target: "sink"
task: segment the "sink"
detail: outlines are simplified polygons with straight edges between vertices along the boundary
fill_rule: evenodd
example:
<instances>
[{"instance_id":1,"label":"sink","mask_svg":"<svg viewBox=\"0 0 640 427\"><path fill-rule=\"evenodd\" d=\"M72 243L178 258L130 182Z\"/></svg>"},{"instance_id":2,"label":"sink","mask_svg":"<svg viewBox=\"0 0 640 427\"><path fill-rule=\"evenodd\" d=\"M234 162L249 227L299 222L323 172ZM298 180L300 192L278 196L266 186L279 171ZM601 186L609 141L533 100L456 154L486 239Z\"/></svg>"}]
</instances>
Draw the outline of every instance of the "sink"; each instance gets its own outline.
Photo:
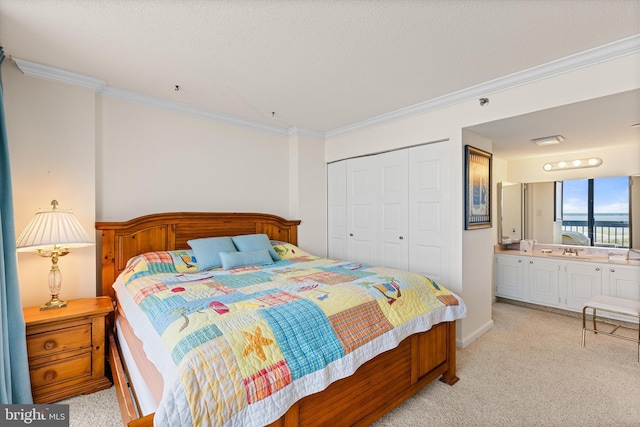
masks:
<instances>
[{"instance_id":1,"label":"sink","mask_svg":"<svg viewBox=\"0 0 640 427\"><path fill-rule=\"evenodd\" d=\"M592 255L580 254L567 253L565 254L559 254L563 257L578 258L583 258L585 259L592 258Z\"/></svg>"},{"instance_id":2,"label":"sink","mask_svg":"<svg viewBox=\"0 0 640 427\"><path fill-rule=\"evenodd\" d=\"M594 255L584 254L566 253L564 254L560 252L555 252L547 253L541 252L542 257L543 256L557 258L574 258L578 260L583 259L585 260L594 258Z\"/></svg>"}]
</instances>

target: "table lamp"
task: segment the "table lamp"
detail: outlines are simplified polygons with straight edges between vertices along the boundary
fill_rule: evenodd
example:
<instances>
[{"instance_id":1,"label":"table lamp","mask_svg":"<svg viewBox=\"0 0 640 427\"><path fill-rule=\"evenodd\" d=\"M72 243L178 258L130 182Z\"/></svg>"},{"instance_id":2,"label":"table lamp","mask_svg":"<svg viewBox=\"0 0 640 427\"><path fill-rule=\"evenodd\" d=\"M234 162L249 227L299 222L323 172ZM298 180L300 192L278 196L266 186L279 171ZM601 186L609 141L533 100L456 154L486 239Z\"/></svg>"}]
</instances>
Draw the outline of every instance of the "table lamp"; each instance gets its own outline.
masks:
<instances>
[{"instance_id":1,"label":"table lamp","mask_svg":"<svg viewBox=\"0 0 640 427\"><path fill-rule=\"evenodd\" d=\"M62 277L58 265L58 258L71 252L69 248L88 246L94 244L74 216L71 210L61 210L57 209L58 202L54 199L51 203L52 209L48 211L38 211L17 239L16 246L18 252L23 252L35 250L37 255L44 257L50 257L52 263L48 278L48 283L51 299L40 308L41 310L65 307L67 302L58 299L62 284Z\"/></svg>"}]
</instances>

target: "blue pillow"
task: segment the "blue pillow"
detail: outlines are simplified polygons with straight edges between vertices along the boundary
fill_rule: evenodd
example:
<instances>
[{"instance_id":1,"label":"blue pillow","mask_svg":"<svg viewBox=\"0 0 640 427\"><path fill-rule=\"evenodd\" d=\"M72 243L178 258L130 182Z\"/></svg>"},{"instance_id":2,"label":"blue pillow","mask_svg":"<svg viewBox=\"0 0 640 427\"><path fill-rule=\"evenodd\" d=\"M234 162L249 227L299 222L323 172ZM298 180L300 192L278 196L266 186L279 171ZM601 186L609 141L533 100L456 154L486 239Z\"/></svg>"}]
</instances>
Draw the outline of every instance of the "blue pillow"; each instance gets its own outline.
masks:
<instances>
[{"instance_id":1,"label":"blue pillow","mask_svg":"<svg viewBox=\"0 0 640 427\"><path fill-rule=\"evenodd\" d=\"M272 258L267 249L262 249L257 251L231 252L220 252L219 256L224 270L228 270L243 267L260 265L273 264Z\"/></svg>"},{"instance_id":2,"label":"blue pillow","mask_svg":"<svg viewBox=\"0 0 640 427\"><path fill-rule=\"evenodd\" d=\"M253 251L264 249L268 250L273 261L280 261L280 258L274 249L267 235L265 234L253 234L249 235L243 235L231 237L235 246L240 252Z\"/></svg>"},{"instance_id":3,"label":"blue pillow","mask_svg":"<svg viewBox=\"0 0 640 427\"><path fill-rule=\"evenodd\" d=\"M192 249L196 258L200 270L203 270L220 267L222 264L218 254L221 252L238 252L231 238L232 237L213 237L209 238L205 238L190 240L187 242Z\"/></svg>"}]
</instances>

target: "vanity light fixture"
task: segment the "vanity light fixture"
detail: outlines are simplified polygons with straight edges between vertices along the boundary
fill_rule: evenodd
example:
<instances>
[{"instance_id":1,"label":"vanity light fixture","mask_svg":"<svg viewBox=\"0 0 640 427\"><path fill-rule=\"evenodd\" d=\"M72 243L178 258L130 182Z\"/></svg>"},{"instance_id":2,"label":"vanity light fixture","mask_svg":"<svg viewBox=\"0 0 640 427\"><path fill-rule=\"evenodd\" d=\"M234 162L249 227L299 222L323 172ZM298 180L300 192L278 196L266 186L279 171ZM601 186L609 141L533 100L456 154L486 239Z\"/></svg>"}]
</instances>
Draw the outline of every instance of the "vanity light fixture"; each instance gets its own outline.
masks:
<instances>
[{"instance_id":1,"label":"vanity light fixture","mask_svg":"<svg viewBox=\"0 0 640 427\"><path fill-rule=\"evenodd\" d=\"M566 139L561 135L552 135L554 136L549 136L545 137L532 139L532 141L536 143L539 146L553 145L558 144L564 141Z\"/></svg>"},{"instance_id":2,"label":"vanity light fixture","mask_svg":"<svg viewBox=\"0 0 640 427\"><path fill-rule=\"evenodd\" d=\"M573 169L584 168L599 167L603 162L602 158L597 157L592 158L571 160L555 162L549 162L543 165L543 169L548 172L551 171L556 171Z\"/></svg>"}]
</instances>

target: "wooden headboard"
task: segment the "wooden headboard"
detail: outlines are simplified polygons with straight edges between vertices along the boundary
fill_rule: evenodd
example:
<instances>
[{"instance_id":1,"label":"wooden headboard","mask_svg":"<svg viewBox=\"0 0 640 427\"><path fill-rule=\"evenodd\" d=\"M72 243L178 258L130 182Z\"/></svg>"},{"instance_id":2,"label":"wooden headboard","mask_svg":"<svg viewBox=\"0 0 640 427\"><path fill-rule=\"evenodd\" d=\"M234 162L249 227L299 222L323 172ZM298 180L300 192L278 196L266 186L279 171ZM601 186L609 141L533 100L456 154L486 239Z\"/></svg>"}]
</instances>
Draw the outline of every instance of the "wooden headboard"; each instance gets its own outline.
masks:
<instances>
[{"instance_id":1,"label":"wooden headboard","mask_svg":"<svg viewBox=\"0 0 640 427\"><path fill-rule=\"evenodd\" d=\"M271 240L285 241L297 245L297 226L301 224L299 220L287 220L275 215L256 213L215 213L184 212L180 213L161 213L148 215L121 222L96 222L96 229L102 231L101 256L101 295L107 295L114 298L112 285L119 274L125 269L127 261L132 257L145 252L168 250L190 249L186 241L195 238L229 236L252 234L267 234Z\"/></svg>"}]
</instances>

